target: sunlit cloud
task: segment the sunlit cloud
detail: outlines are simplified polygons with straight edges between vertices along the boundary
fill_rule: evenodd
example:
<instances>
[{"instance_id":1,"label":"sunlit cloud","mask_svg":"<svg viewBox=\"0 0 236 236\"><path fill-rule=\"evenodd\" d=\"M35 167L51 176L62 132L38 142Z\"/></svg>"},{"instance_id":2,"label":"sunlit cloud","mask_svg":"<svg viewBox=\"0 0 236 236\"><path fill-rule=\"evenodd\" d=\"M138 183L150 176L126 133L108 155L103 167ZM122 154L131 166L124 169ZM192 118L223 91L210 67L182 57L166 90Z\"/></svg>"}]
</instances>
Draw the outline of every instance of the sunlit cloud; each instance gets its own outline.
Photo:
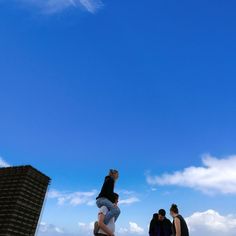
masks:
<instances>
[{"instance_id":1,"label":"sunlit cloud","mask_svg":"<svg viewBox=\"0 0 236 236\"><path fill-rule=\"evenodd\" d=\"M186 218L187 223L190 229L191 235L195 236L199 235L218 236L224 235L225 236L232 236L236 235L236 217L229 215L224 216L214 210L208 210L204 212L197 212L193 213L190 217Z\"/></svg>"},{"instance_id":2,"label":"sunlit cloud","mask_svg":"<svg viewBox=\"0 0 236 236\"><path fill-rule=\"evenodd\" d=\"M209 155L204 155L202 159L202 166L197 167L193 166L187 168L181 171L177 171L173 173L169 174L169 173L161 175L155 176L148 174L146 178L148 184L153 186L157 185L161 186L168 185L172 185L192 188L203 192L209 194L221 193L222 194L236 194L236 155L231 156L221 159L216 158Z\"/></svg>"},{"instance_id":3,"label":"sunlit cloud","mask_svg":"<svg viewBox=\"0 0 236 236\"><path fill-rule=\"evenodd\" d=\"M127 227L121 227L118 232L120 233L118 234L125 235L143 235L145 234L145 230L137 224L138 223L132 222L130 220L129 225L129 227L125 228Z\"/></svg>"},{"instance_id":4,"label":"sunlit cloud","mask_svg":"<svg viewBox=\"0 0 236 236\"><path fill-rule=\"evenodd\" d=\"M0 167L9 167L10 165L11 164L7 163L0 155Z\"/></svg>"}]
</instances>

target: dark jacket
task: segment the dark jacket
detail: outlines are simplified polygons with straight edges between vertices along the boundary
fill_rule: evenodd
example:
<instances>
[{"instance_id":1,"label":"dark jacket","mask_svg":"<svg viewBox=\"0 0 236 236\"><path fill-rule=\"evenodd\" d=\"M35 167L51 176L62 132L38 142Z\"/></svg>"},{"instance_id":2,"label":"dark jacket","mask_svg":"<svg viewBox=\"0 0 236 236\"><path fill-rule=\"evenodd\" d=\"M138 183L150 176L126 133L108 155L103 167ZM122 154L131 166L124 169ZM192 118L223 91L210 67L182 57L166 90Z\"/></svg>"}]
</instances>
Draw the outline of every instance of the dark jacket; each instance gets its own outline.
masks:
<instances>
[{"instance_id":1,"label":"dark jacket","mask_svg":"<svg viewBox=\"0 0 236 236\"><path fill-rule=\"evenodd\" d=\"M112 202L114 202L114 189L115 183L114 179L110 176L106 176L105 179L105 180L100 193L96 199L102 198L106 198Z\"/></svg>"},{"instance_id":2,"label":"dark jacket","mask_svg":"<svg viewBox=\"0 0 236 236\"><path fill-rule=\"evenodd\" d=\"M157 230L158 218L158 214L154 214L152 219L150 223L149 230L149 236L156 236L157 234Z\"/></svg>"},{"instance_id":3,"label":"dark jacket","mask_svg":"<svg viewBox=\"0 0 236 236\"><path fill-rule=\"evenodd\" d=\"M172 224L170 220L166 218L162 221L158 220L158 214L154 214L153 217L153 218L150 223L149 232L149 236L171 236L172 234Z\"/></svg>"}]
</instances>

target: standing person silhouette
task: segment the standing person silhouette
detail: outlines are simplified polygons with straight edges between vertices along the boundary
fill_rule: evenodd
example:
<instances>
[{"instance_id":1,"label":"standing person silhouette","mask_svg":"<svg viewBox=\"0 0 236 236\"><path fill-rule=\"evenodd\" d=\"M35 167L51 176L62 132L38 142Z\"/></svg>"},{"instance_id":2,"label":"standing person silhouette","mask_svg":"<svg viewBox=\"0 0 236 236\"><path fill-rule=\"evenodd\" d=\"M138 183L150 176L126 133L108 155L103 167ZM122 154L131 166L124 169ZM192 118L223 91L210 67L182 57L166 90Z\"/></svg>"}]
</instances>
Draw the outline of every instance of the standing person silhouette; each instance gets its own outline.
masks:
<instances>
[{"instance_id":1,"label":"standing person silhouette","mask_svg":"<svg viewBox=\"0 0 236 236\"><path fill-rule=\"evenodd\" d=\"M187 224L184 218L179 214L179 210L177 205L173 203L170 209L170 213L174 220L173 223L173 235L176 236L189 236L189 232Z\"/></svg>"},{"instance_id":2,"label":"standing person silhouette","mask_svg":"<svg viewBox=\"0 0 236 236\"><path fill-rule=\"evenodd\" d=\"M164 209L160 209L157 213L153 215L153 218L150 223L149 232L149 236L171 236L172 234L172 224L170 220L166 218L166 212Z\"/></svg>"},{"instance_id":3,"label":"standing person silhouette","mask_svg":"<svg viewBox=\"0 0 236 236\"><path fill-rule=\"evenodd\" d=\"M108 176L106 176L100 193L96 199L97 200L96 203L98 208L100 208L104 206L109 210L107 214L105 215L104 220L104 224L106 224L107 225L114 216L114 221L116 222L120 214L120 210L116 203L115 205L114 202L115 202L114 195L115 182L118 180L119 176L119 172L117 170L111 169L110 170ZM99 228L98 222L95 222L94 229L94 233L96 236L97 232L98 234Z\"/></svg>"}]
</instances>

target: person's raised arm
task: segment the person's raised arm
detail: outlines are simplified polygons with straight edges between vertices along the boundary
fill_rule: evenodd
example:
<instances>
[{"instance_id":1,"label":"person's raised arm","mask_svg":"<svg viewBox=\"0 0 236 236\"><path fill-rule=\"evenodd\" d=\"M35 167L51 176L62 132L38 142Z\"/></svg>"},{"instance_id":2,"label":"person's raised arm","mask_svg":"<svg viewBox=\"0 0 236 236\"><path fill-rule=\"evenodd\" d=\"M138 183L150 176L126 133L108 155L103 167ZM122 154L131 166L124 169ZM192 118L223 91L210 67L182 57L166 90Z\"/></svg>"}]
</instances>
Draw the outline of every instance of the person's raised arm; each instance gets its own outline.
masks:
<instances>
[{"instance_id":1,"label":"person's raised arm","mask_svg":"<svg viewBox=\"0 0 236 236\"><path fill-rule=\"evenodd\" d=\"M106 233L109 235L107 236L114 236L113 232L111 232L111 231L104 223L104 221L105 215L101 213L99 215L98 224L101 229Z\"/></svg>"},{"instance_id":2,"label":"person's raised arm","mask_svg":"<svg viewBox=\"0 0 236 236\"><path fill-rule=\"evenodd\" d=\"M180 220L177 218L176 217L174 221L176 232L176 236L181 236L181 227Z\"/></svg>"}]
</instances>

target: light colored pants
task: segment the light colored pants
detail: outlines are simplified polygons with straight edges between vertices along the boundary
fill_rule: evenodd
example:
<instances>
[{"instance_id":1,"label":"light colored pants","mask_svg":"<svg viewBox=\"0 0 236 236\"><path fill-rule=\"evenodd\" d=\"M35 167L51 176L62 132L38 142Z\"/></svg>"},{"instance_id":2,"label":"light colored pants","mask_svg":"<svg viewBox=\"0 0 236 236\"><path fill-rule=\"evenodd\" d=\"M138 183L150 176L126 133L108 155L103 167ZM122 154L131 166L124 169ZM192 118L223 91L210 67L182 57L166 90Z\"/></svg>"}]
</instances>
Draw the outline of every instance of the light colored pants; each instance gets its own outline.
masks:
<instances>
[{"instance_id":1,"label":"light colored pants","mask_svg":"<svg viewBox=\"0 0 236 236\"><path fill-rule=\"evenodd\" d=\"M113 217L115 218L115 222L116 222L120 214L120 210L118 206L115 206L111 201L106 198L101 198L97 199L96 203L99 209L100 208L103 206L106 206L107 207L109 211L106 215L104 221L105 224L107 225Z\"/></svg>"}]
</instances>

